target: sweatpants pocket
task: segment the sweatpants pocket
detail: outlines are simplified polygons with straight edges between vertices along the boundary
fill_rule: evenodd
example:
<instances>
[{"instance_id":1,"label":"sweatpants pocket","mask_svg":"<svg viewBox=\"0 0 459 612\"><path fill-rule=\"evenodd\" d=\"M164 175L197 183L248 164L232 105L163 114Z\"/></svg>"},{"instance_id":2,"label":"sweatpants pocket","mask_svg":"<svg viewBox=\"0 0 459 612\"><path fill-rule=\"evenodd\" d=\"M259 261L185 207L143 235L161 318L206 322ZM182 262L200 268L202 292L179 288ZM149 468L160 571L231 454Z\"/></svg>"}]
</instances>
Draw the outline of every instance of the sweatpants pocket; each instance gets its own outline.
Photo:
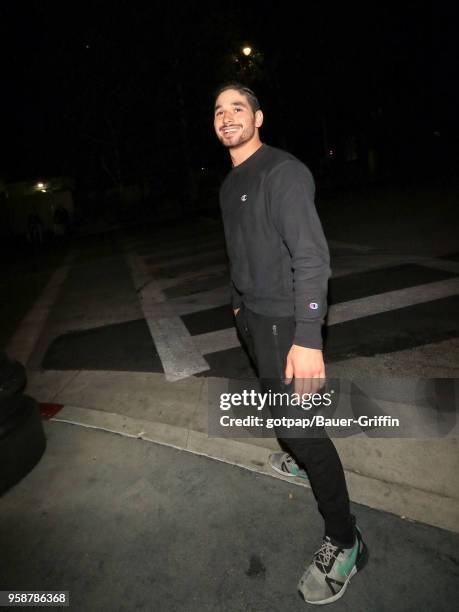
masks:
<instances>
[{"instance_id":1,"label":"sweatpants pocket","mask_svg":"<svg viewBox=\"0 0 459 612\"><path fill-rule=\"evenodd\" d=\"M241 305L239 311L237 315L234 315L236 327L240 334L244 336L247 335L248 329L247 327L246 314L245 310L244 305Z\"/></svg>"},{"instance_id":2,"label":"sweatpants pocket","mask_svg":"<svg viewBox=\"0 0 459 612\"><path fill-rule=\"evenodd\" d=\"M275 356L277 365L277 370L279 379L283 379L284 375L281 359L279 343L279 339L278 328L276 324L272 324L272 331L274 343Z\"/></svg>"}]
</instances>

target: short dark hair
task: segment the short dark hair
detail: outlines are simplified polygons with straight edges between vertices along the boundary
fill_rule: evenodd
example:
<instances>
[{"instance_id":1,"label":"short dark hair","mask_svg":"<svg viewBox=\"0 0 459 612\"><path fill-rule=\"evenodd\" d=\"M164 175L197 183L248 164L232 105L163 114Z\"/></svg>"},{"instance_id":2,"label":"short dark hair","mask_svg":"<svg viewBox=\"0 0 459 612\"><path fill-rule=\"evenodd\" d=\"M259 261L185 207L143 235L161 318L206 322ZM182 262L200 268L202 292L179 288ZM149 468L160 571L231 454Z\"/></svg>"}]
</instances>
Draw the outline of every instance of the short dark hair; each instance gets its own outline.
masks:
<instances>
[{"instance_id":1,"label":"short dark hair","mask_svg":"<svg viewBox=\"0 0 459 612\"><path fill-rule=\"evenodd\" d=\"M216 91L214 95L214 102L216 101L220 94L229 89L233 89L246 96L252 111L255 113L256 111L261 109L259 101L253 90L239 82L234 81L225 84L219 87Z\"/></svg>"}]
</instances>

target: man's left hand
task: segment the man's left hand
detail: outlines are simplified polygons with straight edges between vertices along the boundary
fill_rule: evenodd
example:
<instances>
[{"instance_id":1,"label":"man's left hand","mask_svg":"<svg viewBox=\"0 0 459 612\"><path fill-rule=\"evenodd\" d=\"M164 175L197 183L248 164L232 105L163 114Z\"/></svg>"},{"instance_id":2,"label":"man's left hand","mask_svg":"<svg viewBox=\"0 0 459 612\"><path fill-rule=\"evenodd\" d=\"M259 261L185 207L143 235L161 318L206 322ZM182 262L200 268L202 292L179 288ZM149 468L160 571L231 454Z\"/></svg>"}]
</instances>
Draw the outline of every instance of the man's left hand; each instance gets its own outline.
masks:
<instances>
[{"instance_id":1,"label":"man's left hand","mask_svg":"<svg viewBox=\"0 0 459 612\"><path fill-rule=\"evenodd\" d=\"M303 347L293 344L287 356L285 372L285 384L290 384L292 378L295 378L295 392L300 395L318 392L325 382L325 368L322 350Z\"/></svg>"}]
</instances>

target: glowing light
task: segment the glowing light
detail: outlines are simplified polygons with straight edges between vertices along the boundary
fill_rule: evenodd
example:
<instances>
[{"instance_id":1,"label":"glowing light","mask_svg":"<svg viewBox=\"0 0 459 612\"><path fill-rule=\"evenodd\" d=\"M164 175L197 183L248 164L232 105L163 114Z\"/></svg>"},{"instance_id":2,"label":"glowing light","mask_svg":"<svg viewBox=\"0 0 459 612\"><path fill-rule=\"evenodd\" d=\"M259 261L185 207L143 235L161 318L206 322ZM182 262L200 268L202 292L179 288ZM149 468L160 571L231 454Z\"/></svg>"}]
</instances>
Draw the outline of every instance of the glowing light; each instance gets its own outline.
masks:
<instances>
[{"instance_id":1,"label":"glowing light","mask_svg":"<svg viewBox=\"0 0 459 612\"><path fill-rule=\"evenodd\" d=\"M331 149L329 151L329 156L333 156L334 155L334 151L335 150Z\"/></svg>"},{"instance_id":2,"label":"glowing light","mask_svg":"<svg viewBox=\"0 0 459 612\"><path fill-rule=\"evenodd\" d=\"M252 48L248 46L247 46L242 49L242 53L246 56L249 56L252 52Z\"/></svg>"},{"instance_id":3,"label":"glowing light","mask_svg":"<svg viewBox=\"0 0 459 612\"><path fill-rule=\"evenodd\" d=\"M45 193L48 191L45 189L41 189L41 192Z\"/></svg>"},{"instance_id":4,"label":"glowing light","mask_svg":"<svg viewBox=\"0 0 459 612\"><path fill-rule=\"evenodd\" d=\"M41 182L40 181L37 185L38 190L39 189L43 189L44 188L44 184Z\"/></svg>"}]
</instances>

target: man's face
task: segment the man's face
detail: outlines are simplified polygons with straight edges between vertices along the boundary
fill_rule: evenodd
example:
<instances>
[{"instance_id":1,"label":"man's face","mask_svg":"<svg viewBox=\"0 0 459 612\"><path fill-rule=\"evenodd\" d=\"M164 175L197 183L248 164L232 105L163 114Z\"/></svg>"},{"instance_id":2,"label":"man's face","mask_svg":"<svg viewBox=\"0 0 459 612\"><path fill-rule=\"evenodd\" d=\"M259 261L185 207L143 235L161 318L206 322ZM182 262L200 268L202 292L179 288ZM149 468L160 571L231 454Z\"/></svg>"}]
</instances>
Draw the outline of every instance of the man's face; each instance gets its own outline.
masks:
<instances>
[{"instance_id":1,"label":"man's face","mask_svg":"<svg viewBox=\"0 0 459 612\"><path fill-rule=\"evenodd\" d=\"M232 148L238 147L249 141L253 138L258 135L258 129L261 125L263 116L260 111L253 112L245 95L233 89L228 89L221 93L218 97L215 104L214 127L218 138L225 147Z\"/></svg>"}]
</instances>

